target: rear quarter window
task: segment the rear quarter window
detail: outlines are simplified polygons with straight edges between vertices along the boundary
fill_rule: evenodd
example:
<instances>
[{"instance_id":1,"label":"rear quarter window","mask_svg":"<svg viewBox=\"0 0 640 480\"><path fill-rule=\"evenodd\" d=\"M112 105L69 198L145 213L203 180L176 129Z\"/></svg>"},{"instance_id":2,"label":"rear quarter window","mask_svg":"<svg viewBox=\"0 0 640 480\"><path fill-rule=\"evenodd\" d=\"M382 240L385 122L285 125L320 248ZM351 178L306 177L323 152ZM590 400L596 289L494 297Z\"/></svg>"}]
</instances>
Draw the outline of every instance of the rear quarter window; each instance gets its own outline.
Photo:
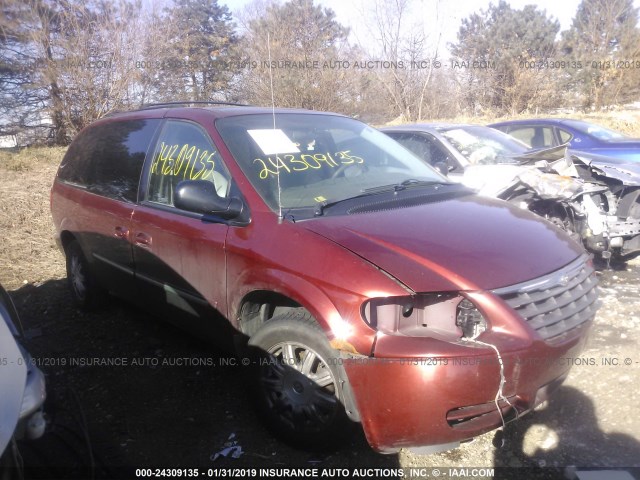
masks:
<instances>
[{"instance_id":1,"label":"rear quarter window","mask_svg":"<svg viewBox=\"0 0 640 480\"><path fill-rule=\"evenodd\" d=\"M58 179L67 183L78 186L97 194L123 201L133 202L137 200L138 185L147 150L160 123L160 119L115 121L88 128L79 134L70 147L61 164L58 174Z\"/></svg>"},{"instance_id":2,"label":"rear quarter window","mask_svg":"<svg viewBox=\"0 0 640 480\"><path fill-rule=\"evenodd\" d=\"M572 138L572 134L564 130L560 129L558 129L559 134L561 143L563 144L569 142Z\"/></svg>"}]
</instances>

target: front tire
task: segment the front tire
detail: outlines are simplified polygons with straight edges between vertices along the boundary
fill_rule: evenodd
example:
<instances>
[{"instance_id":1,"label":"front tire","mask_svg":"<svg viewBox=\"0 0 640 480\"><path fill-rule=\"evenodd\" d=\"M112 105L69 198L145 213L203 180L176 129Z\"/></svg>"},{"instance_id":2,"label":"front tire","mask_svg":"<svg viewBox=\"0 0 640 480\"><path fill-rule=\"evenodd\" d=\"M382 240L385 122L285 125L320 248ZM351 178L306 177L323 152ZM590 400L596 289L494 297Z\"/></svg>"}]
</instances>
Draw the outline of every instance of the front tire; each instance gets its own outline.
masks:
<instances>
[{"instance_id":1,"label":"front tire","mask_svg":"<svg viewBox=\"0 0 640 480\"><path fill-rule=\"evenodd\" d=\"M326 450L336 448L350 436L351 425L344 408L344 393L347 380L341 368L337 365L338 353L330 347L324 332L309 313L300 308L270 320L250 339L249 344L257 349L258 365L254 384L256 391L255 399L258 409L270 430L282 440L297 447Z\"/></svg>"}]
</instances>

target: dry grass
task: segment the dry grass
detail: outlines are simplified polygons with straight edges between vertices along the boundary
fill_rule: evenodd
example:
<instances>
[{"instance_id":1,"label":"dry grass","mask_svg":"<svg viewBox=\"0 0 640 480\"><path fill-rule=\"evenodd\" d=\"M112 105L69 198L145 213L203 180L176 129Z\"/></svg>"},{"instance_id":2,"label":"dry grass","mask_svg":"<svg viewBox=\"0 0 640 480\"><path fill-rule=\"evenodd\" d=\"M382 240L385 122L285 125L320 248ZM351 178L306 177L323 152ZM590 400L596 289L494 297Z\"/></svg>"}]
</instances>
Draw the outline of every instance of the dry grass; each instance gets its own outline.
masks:
<instances>
[{"instance_id":1,"label":"dry grass","mask_svg":"<svg viewBox=\"0 0 640 480\"><path fill-rule=\"evenodd\" d=\"M16 153L0 152L0 230L2 234L0 245L0 282L6 289L13 290L26 283L37 283L47 280L65 277L64 258L55 245L53 225L51 219L49 205L49 193L57 168L66 149L57 147L53 148L39 148L28 148Z\"/></svg>"}]
</instances>

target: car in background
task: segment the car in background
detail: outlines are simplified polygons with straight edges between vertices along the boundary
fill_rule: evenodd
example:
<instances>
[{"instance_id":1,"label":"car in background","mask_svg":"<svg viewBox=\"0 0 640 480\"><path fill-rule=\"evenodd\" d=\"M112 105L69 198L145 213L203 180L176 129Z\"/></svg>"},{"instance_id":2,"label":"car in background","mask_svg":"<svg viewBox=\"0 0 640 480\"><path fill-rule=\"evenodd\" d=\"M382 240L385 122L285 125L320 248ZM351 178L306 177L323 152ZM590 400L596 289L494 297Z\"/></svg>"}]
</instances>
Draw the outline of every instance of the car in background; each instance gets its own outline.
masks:
<instances>
[{"instance_id":1,"label":"car in background","mask_svg":"<svg viewBox=\"0 0 640 480\"><path fill-rule=\"evenodd\" d=\"M624 134L598 125L580 120L552 118L545 119L533 119L506 121L489 124L488 126L506 133L523 142L531 148L538 149L566 145L572 150L591 153L629 161L640 161L640 139L631 138Z\"/></svg>"},{"instance_id":2,"label":"car in background","mask_svg":"<svg viewBox=\"0 0 640 480\"><path fill-rule=\"evenodd\" d=\"M43 405L46 398L45 379L43 374L27 351L20 343L23 337L22 328L15 306L5 289L0 284L0 475L2 479L22 478L24 467L17 440L39 438L44 434L45 424L43 413Z\"/></svg>"},{"instance_id":3,"label":"car in background","mask_svg":"<svg viewBox=\"0 0 640 480\"><path fill-rule=\"evenodd\" d=\"M394 139L427 163L443 173L455 177L463 175L466 168L473 165L519 164L518 158L525 156L536 157L532 154L532 149L522 142L493 129L479 125L461 124L433 123L431 124L411 124L379 128L382 132ZM543 158L549 158L549 152L538 157Z\"/></svg>"},{"instance_id":4,"label":"car in background","mask_svg":"<svg viewBox=\"0 0 640 480\"><path fill-rule=\"evenodd\" d=\"M479 125L445 124L415 124L381 128L383 132L390 136L422 159L453 179L475 189L482 195L503 199L535 213L562 228L592 252L606 259L613 257L621 261L640 253L640 207L639 203L640 177L617 165L604 165L604 161L621 163L623 161L591 155L589 163L585 164L581 159L585 157L571 154L564 145L547 149L530 149L523 143L497 130Z\"/></svg>"}]
</instances>

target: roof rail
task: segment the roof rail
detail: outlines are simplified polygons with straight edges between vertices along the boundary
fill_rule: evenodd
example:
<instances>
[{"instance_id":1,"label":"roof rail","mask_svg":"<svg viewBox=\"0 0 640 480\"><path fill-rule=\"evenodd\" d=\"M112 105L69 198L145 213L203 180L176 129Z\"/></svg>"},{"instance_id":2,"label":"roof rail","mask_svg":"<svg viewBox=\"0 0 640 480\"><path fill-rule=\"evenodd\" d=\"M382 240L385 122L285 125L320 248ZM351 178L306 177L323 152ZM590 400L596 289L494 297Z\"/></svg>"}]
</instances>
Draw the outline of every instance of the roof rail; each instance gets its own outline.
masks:
<instances>
[{"instance_id":1,"label":"roof rail","mask_svg":"<svg viewBox=\"0 0 640 480\"><path fill-rule=\"evenodd\" d=\"M195 105L208 105L231 106L243 106L248 107L253 105L216 101L177 101L175 102L168 102L144 104L140 107L134 110L116 110L107 114L102 118L106 118L133 111L140 111L172 107Z\"/></svg>"},{"instance_id":2,"label":"roof rail","mask_svg":"<svg viewBox=\"0 0 640 480\"><path fill-rule=\"evenodd\" d=\"M181 106L196 105L212 105L235 106L249 106L251 105L228 102L214 101L178 101L176 102L172 102L152 103L143 105L139 110L146 110L160 108Z\"/></svg>"}]
</instances>

